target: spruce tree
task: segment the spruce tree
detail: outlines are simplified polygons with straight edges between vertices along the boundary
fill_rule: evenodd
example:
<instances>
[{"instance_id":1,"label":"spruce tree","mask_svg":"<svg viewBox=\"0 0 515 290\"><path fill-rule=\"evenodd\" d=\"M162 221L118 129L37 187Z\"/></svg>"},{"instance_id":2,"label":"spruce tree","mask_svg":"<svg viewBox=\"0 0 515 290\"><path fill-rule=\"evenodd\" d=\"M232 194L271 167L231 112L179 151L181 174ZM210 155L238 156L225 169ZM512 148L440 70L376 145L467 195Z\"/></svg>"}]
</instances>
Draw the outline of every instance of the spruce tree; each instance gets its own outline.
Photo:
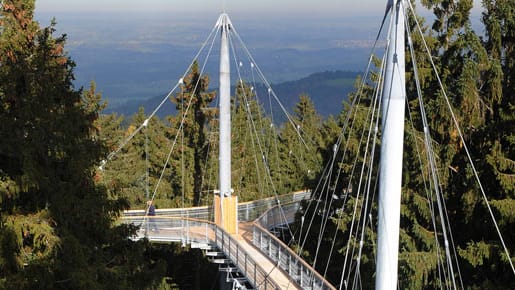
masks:
<instances>
[{"instance_id":1,"label":"spruce tree","mask_svg":"<svg viewBox=\"0 0 515 290\"><path fill-rule=\"evenodd\" d=\"M166 127L157 116L149 119L145 114L142 106L133 117L124 132L121 127L121 119L114 115L106 115L101 117L100 131L102 140L109 140L111 152L116 152L124 142L128 142L104 165L99 173L102 177L101 181L115 194L128 199L132 208L144 208L146 200L154 198L157 206L164 207L177 206L169 200L173 198L168 180L170 176L170 165L164 168L165 163L172 142L166 137ZM156 186L163 172L163 178L156 189ZM134 132L140 127L139 133ZM134 134L130 140L127 139Z\"/></svg>"},{"instance_id":2,"label":"spruce tree","mask_svg":"<svg viewBox=\"0 0 515 290\"><path fill-rule=\"evenodd\" d=\"M265 117L264 111L257 98L253 90L245 82L241 81L237 83L233 105L232 128L232 168L233 188L238 195L240 201L247 201L254 200L280 194L279 184L276 176L272 176L274 168L278 165L277 160L277 150L276 133L272 124L269 118Z\"/></svg>"},{"instance_id":3,"label":"spruce tree","mask_svg":"<svg viewBox=\"0 0 515 290\"><path fill-rule=\"evenodd\" d=\"M480 79L481 90L479 96L485 107L484 122L474 128L469 148L473 156L482 156L474 160L475 166L503 238L511 257L507 257L490 217L487 207L476 184L470 166L465 167L467 172L452 181L469 185L463 194L467 209L461 222L468 228L474 228L476 231L467 231L460 235L459 255L466 262L462 270L467 278L465 282L469 287L490 288L515 288L514 272L509 263L509 258L514 264L515 238L513 231L515 219L515 190L513 179L515 172L514 129L513 124L515 119L513 77L514 37L515 20L513 18L514 1L483 1L484 10L483 17L486 33L483 43L488 55L488 62ZM460 152L463 156L466 152Z\"/></svg>"},{"instance_id":4,"label":"spruce tree","mask_svg":"<svg viewBox=\"0 0 515 290\"><path fill-rule=\"evenodd\" d=\"M290 190L297 190L305 188L313 188L314 179L320 174L322 165L322 157L321 150L326 146L322 139L323 130L322 125L322 118L318 114L313 103L309 97L302 94L299 98L299 102L295 105L293 119L292 117L293 124L287 121L281 131L281 158L285 163L280 167L285 170L281 173L283 180L288 186Z\"/></svg>"},{"instance_id":5,"label":"spruce tree","mask_svg":"<svg viewBox=\"0 0 515 290\"><path fill-rule=\"evenodd\" d=\"M215 92L208 92L209 80L209 76L200 74L198 62L195 61L192 66L181 87L181 92L171 99L175 103L178 112L177 116L169 118L174 129L170 133L172 141L177 136L179 150L176 156L174 156L174 162L172 167L173 173L171 179L173 192L180 196L181 192L185 194L185 205L201 205L202 193L207 186L204 179L206 170L205 163L208 152L209 145L208 130L208 126L213 117L216 110L209 107L210 103L215 99ZM175 131L180 125L183 121L181 131ZM178 137L177 134L184 134ZM184 168L182 165L184 161Z\"/></svg>"},{"instance_id":6,"label":"spruce tree","mask_svg":"<svg viewBox=\"0 0 515 290\"><path fill-rule=\"evenodd\" d=\"M95 97L84 95L72 85L74 64L64 51L66 38L62 36L54 38L55 24L42 29L33 19L34 1L30 0L3 1L0 10L0 139L1 210L0 233L0 287L12 289L125 289L129 287L142 289L154 283L156 271L160 269L144 256L148 244L144 242L132 242L127 238L135 232L134 226L113 225L121 210L128 208L126 199L109 199L105 187L95 185L94 179L97 167L106 150L104 144L95 138L94 127L101 105Z\"/></svg>"}]
</instances>

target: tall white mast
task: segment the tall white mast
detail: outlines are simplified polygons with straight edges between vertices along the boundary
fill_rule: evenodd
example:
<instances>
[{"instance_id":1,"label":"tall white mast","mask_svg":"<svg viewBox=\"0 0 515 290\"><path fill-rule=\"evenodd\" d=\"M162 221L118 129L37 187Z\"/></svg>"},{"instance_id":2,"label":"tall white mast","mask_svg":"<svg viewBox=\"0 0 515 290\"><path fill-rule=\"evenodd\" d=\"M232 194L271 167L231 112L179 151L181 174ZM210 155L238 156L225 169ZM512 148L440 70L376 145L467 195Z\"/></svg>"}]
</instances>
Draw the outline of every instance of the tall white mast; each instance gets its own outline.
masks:
<instances>
[{"instance_id":1,"label":"tall white mast","mask_svg":"<svg viewBox=\"0 0 515 290\"><path fill-rule=\"evenodd\" d=\"M214 196L214 210L215 224L231 234L235 234L238 230L237 211L237 205L238 199L237 195L231 196L232 192L231 183L231 120L230 109L231 105L230 98L230 72L229 49L229 35L232 25L227 14L222 13L219 18L217 24L221 34L220 69L219 75L220 86L219 91L220 95L219 114L219 124L220 128L219 137L219 175L220 189L219 196Z\"/></svg>"},{"instance_id":2,"label":"tall white mast","mask_svg":"<svg viewBox=\"0 0 515 290\"><path fill-rule=\"evenodd\" d=\"M391 18L392 24L388 38L387 61L383 90L382 107L382 134L380 168L379 201L378 234L378 241L375 290L397 290L398 258L400 215L403 146L405 101L406 96L405 81L405 41L404 0L389 0L387 9L391 10Z\"/></svg>"},{"instance_id":3,"label":"tall white mast","mask_svg":"<svg viewBox=\"0 0 515 290\"><path fill-rule=\"evenodd\" d=\"M231 196L231 127L230 104L230 65L229 56L228 35L231 24L228 15L224 13L219 17L219 22L221 33L220 71L219 75L220 89L219 87L220 99L220 112L219 121L220 125L219 140L219 158L220 198Z\"/></svg>"}]
</instances>

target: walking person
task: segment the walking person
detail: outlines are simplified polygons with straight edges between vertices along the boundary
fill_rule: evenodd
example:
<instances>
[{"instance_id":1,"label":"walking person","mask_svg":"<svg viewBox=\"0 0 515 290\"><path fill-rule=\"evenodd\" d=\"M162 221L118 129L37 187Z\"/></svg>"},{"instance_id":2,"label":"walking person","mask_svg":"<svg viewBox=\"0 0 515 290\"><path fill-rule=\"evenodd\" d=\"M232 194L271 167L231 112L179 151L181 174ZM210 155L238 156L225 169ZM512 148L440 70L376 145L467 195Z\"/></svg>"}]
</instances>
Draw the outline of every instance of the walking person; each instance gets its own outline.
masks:
<instances>
[{"instance_id":1,"label":"walking person","mask_svg":"<svg viewBox=\"0 0 515 290\"><path fill-rule=\"evenodd\" d=\"M147 211L148 219L147 229L151 231L159 232L156 224L155 217L156 213L155 212L155 207L152 201L153 200L148 200L147 203L147 207L148 207Z\"/></svg>"}]
</instances>

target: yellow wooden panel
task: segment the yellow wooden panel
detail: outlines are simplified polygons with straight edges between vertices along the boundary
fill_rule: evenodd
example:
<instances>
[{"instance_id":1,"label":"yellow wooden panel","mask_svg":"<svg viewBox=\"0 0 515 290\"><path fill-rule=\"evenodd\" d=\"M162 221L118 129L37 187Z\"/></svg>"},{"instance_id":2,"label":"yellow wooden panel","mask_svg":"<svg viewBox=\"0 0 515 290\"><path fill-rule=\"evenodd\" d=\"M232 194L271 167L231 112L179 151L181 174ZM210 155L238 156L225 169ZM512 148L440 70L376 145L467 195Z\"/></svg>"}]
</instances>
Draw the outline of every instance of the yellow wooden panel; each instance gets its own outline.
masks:
<instances>
[{"instance_id":1,"label":"yellow wooden panel","mask_svg":"<svg viewBox=\"0 0 515 290\"><path fill-rule=\"evenodd\" d=\"M225 197L221 199L220 196L215 195L214 200L214 208L215 224L222 228L226 231L231 234L237 234L237 196Z\"/></svg>"}]
</instances>

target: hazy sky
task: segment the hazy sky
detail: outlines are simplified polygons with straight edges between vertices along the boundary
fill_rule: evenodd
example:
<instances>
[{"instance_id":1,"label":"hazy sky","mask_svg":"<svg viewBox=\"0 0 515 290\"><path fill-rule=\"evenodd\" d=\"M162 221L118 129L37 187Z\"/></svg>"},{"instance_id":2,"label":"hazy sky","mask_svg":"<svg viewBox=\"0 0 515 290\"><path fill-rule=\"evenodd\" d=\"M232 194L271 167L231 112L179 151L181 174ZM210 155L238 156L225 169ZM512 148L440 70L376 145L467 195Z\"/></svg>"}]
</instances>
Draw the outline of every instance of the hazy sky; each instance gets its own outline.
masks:
<instances>
[{"instance_id":1,"label":"hazy sky","mask_svg":"<svg viewBox=\"0 0 515 290\"><path fill-rule=\"evenodd\" d=\"M284 17L293 17L300 15L310 14L315 18L327 16L357 17L381 15L385 8L387 0L36 0L36 6L37 12L54 13L58 14L64 12L116 12L121 14L135 12L155 12L182 13L183 17L190 13L207 13L215 15L224 10L230 14L252 14L259 16L278 14ZM480 13L480 6L481 0L473 0L474 6L472 13L472 18L478 18Z\"/></svg>"},{"instance_id":2,"label":"hazy sky","mask_svg":"<svg viewBox=\"0 0 515 290\"><path fill-rule=\"evenodd\" d=\"M47 25L52 17L56 17L58 32L68 34L67 47L73 59L77 61L76 77L79 85L87 85L92 78L97 82L98 88L111 98L156 96L169 89L170 79L180 75L204 40L218 16L225 8L237 29L272 82L297 79L314 72L328 70L360 70L365 66L370 45L377 33L387 0L36 0L36 17L43 25ZM363 52L363 64L360 57L337 57L316 59L316 57L345 47ZM300 66L293 72L287 69L290 65ZM479 13L475 12L471 18L477 22ZM294 54L288 54L291 49L296 50ZM481 0L473 0L479 6Z\"/></svg>"},{"instance_id":3,"label":"hazy sky","mask_svg":"<svg viewBox=\"0 0 515 290\"><path fill-rule=\"evenodd\" d=\"M205 12L218 12L222 11L224 6L228 12L242 12L253 13L276 12L303 13L307 12L320 13L339 13L347 15L357 13L363 13L366 11L383 11L386 4L386 0L361 0L357 1L331 0L222 0L72 0L37 0L37 9L42 12L78 10L87 11L117 11L121 12L130 11L173 11L196 12L200 11Z\"/></svg>"}]
</instances>

